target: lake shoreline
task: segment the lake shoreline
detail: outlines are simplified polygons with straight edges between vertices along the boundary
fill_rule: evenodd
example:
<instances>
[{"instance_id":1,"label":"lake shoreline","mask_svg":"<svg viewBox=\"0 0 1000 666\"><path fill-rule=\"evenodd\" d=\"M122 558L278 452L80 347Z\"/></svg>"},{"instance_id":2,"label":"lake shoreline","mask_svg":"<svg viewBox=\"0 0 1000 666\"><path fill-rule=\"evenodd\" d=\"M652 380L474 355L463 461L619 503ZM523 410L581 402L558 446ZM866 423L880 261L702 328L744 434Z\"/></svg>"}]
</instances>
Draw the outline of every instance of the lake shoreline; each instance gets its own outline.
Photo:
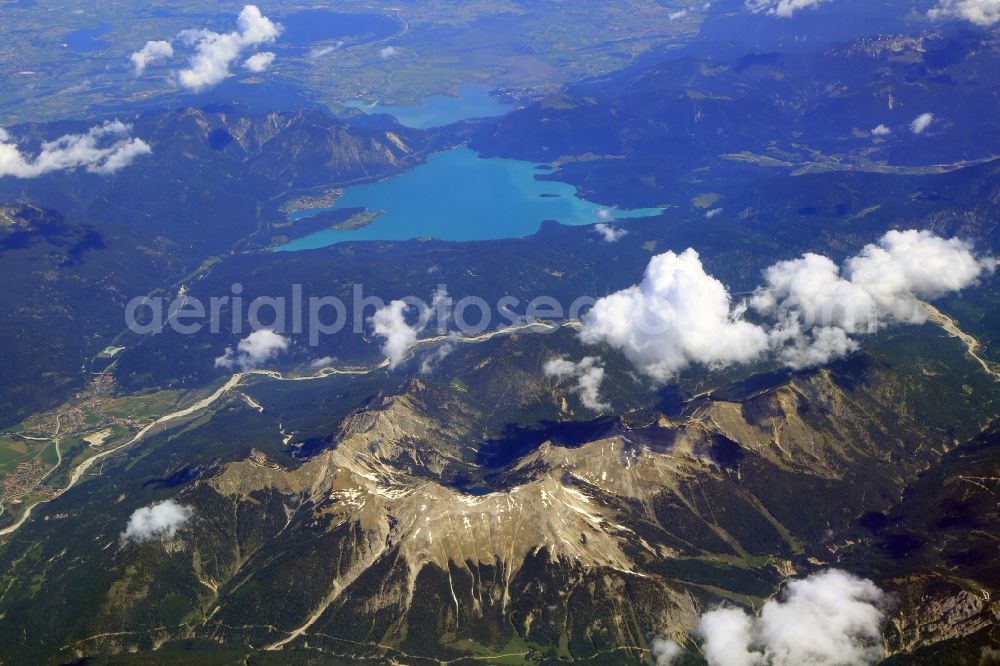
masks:
<instances>
[{"instance_id":1,"label":"lake shoreline","mask_svg":"<svg viewBox=\"0 0 1000 666\"><path fill-rule=\"evenodd\" d=\"M525 237L537 233L543 220L552 220L568 225L579 226L632 218L659 216L662 208L623 210L580 198L576 186L550 178L557 170L540 170L538 163L497 157L484 158L466 145L430 154L423 163L406 172L369 183L345 189L342 196L330 207L295 211L293 223L281 229L294 230L296 224L327 213L336 214L348 209L363 209L367 215L381 211L363 224L340 230L324 229L306 234L272 249L281 252L316 249L348 241L401 241L423 238L457 242Z\"/></svg>"}]
</instances>

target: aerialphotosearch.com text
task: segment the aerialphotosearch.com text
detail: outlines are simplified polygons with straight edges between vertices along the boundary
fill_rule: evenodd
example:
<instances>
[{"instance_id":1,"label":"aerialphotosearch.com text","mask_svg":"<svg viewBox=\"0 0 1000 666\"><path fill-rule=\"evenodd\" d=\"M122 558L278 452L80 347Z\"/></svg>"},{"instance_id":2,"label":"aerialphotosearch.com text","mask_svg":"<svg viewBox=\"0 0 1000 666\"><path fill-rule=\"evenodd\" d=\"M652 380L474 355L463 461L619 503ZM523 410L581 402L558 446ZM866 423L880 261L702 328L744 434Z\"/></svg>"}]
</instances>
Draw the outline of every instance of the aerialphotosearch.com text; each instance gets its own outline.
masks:
<instances>
[{"instance_id":1,"label":"aerialphotosearch.com text","mask_svg":"<svg viewBox=\"0 0 1000 666\"><path fill-rule=\"evenodd\" d=\"M302 284L292 284L289 295L245 297L243 284L233 283L230 294L203 299L183 293L173 298L158 296L142 296L131 299L124 310L128 330L140 335L158 334L168 330L185 335L195 335L207 329L211 333L238 334L266 329L282 334L306 335L309 346L318 346L323 337L338 334L347 329L360 336L369 333L371 316L388 306L388 302L378 296L366 294L362 284L352 284L350 297L304 295ZM492 301L468 295L455 299L450 296L446 285L440 284L429 299L409 295L389 300L405 302L407 315L418 329L436 330L440 334L477 335L496 327L579 319L597 300L591 296L580 296L567 303L551 296L541 295L526 299L507 295Z\"/></svg>"}]
</instances>

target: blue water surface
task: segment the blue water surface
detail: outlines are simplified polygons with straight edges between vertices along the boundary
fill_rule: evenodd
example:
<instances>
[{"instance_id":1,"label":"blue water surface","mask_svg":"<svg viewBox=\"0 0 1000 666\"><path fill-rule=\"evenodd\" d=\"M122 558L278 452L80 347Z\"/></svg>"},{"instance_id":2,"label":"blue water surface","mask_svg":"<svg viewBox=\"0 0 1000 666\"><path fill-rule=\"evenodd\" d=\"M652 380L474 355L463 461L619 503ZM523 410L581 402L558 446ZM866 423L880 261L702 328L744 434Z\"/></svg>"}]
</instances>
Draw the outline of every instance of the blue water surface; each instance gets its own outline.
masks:
<instances>
[{"instance_id":1,"label":"blue water surface","mask_svg":"<svg viewBox=\"0 0 1000 666\"><path fill-rule=\"evenodd\" d=\"M443 95L433 95L425 97L419 106L388 105L382 104L369 105L359 100L347 102L346 106L364 111L370 114L388 114L393 116L402 124L408 127L424 129L446 125L468 119L490 117L503 115L514 108L489 95L489 87L481 85L464 85L459 88L457 96Z\"/></svg>"},{"instance_id":2,"label":"blue water surface","mask_svg":"<svg viewBox=\"0 0 1000 666\"><path fill-rule=\"evenodd\" d=\"M71 50L82 52L89 52L103 49L111 45L108 41L96 39L110 31L112 26L109 24L104 24L95 28L72 31L65 36L66 43Z\"/></svg>"},{"instance_id":3,"label":"blue water surface","mask_svg":"<svg viewBox=\"0 0 1000 666\"><path fill-rule=\"evenodd\" d=\"M297 211L292 219L301 219L325 210L359 208L383 212L380 217L367 226L351 230L325 230L308 235L276 248L280 251L313 249L347 241L402 240L427 237L451 241L466 241L521 237L535 233L543 220L552 219L568 225L592 224L606 219L648 217L661 214L660 208L624 210L603 206L578 197L574 186L560 182L536 179L536 174L551 172L531 162L499 158L483 158L466 146L430 155L425 163L406 173L375 183L349 188L333 208Z\"/></svg>"}]
</instances>

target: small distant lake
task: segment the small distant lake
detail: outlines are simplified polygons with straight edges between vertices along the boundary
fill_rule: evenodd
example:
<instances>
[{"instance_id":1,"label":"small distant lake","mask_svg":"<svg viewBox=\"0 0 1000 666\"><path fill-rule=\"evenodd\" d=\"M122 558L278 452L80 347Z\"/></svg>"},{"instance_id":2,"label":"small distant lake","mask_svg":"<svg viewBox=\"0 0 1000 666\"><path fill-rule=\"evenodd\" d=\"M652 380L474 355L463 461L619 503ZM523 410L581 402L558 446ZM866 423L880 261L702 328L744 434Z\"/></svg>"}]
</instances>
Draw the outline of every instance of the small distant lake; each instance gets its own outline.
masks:
<instances>
[{"instance_id":1,"label":"small distant lake","mask_svg":"<svg viewBox=\"0 0 1000 666\"><path fill-rule=\"evenodd\" d=\"M272 17L284 26L278 45L301 47L312 45L316 42L351 37L366 37L372 40L384 39L400 32L402 23L394 16L374 13L344 13L321 9L308 9L285 15L276 15Z\"/></svg>"},{"instance_id":2,"label":"small distant lake","mask_svg":"<svg viewBox=\"0 0 1000 666\"><path fill-rule=\"evenodd\" d=\"M83 29L71 32L66 35L65 40L70 49L80 52L88 52L100 50L109 47L112 43L96 38L112 30L110 24L105 24L91 29Z\"/></svg>"},{"instance_id":3,"label":"small distant lake","mask_svg":"<svg viewBox=\"0 0 1000 666\"><path fill-rule=\"evenodd\" d=\"M417 106L389 105L377 104L373 106L358 100L349 101L345 105L372 114L388 114L393 116L403 125L419 129L424 129L446 125L468 119L481 118L503 115L514 108L489 95L489 87L482 85L464 85L459 88L457 96L443 95L434 95L423 98L422 103Z\"/></svg>"},{"instance_id":4,"label":"small distant lake","mask_svg":"<svg viewBox=\"0 0 1000 666\"><path fill-rule=\"evenodd\" d=\"M265 9L263 14L284 26L282 34L275 44L267 49L297 53L306 53L313 47L327 45L334 40L349 38L362 42L385 39L400 32L403 24L393 14L342 12L325 9L307 9L287 14L283 14ZM231 30L235 17L231 11L209 13L181 11L162 7L151 10L150 15L159 18L182 18L192 21L209 22L214 30Z\"/></svg>"},{"instance_id":5,"label":"small distant lake","mask_svg":"<svg viewBox=\"0 0 1000 666\"><path fill-rule=\"evenodd\" d=\"M543 220L552 219L568 225L594 224L605 218L634 218L660 215L661 209L620 210L591 202L577 196L575 187L566 183L535 179L536 174L553 172L532 162L497 158L483 158L466 146L431 155L424 164L404 174L375 183L349 188L334 207L297 212L291 218L302 219L324 211L348 208L366 208L371 211L383 211L382 215L369 225L353 230L325 230L305 236L278 247L277 252L313 249L347 241L402 240L427 237L450 241L465 241L523 237L535 233Z\"/></svg>"}]
</instances>

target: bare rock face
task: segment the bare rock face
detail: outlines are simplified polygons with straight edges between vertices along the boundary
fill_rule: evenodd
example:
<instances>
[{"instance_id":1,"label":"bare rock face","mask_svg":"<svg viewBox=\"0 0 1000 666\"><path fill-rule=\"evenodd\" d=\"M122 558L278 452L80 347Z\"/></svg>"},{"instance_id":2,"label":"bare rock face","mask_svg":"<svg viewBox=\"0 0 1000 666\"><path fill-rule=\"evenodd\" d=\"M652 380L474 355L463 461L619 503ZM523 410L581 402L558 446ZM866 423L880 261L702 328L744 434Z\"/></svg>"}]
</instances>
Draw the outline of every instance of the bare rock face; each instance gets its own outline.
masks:
<instances>
[{"instance_id":1,"label":"bare rock face","mask_svg":"<svg viewBox=\"0 0 1000 666\"><path fill-rule=\"evenodd\" d=\"M146 120L152 127L142 128L150 133L159 150L208 161L237 160L245 174L287 187L305 188L385 176L421 159L417 153L427 148L428 135L395 124L389 128L352 127L316 111L254 115L217 113L192 108Z\"/></svg>"},{"instance_id":2,"label":"bare rock face","mask_svg":"<svg viewBox=\"0 0 1000 666\"><path fill-rule=\"evenodd\" d=\"M918 647L966 637L989 627L996 626L1000 612L1000 605L991 599L989 592L964 589L960 584L934 576L915 576L896 582L896 602L899 606L890 618L892 636L890 641L894 652L911 652Z\"/></svg>"},{"instance_id":3,"label":"bare rock face","mask_svg":"<svg viewBox=\"0 0 1000 666\"><path fill-rule=\"evenodd\" d=\"M644 613L646 631L683 638L703 610L721 597L691 583L721 562L749 562L768 553L768 561L759 571L740 563L734 571L772 581L818 565L809 532L783 523L802 488L769 487L756 479L783 470L830 487L869 484L871 469L896 465L892 447L877 446L862 424L878 398L872 393L844 390L826 373L818 373L736 401L707 398L695 400L682 416L635 427L620 421L599 438L569 447L548 441L499 469L485 470L477 464L474 445L484 412L461 395L412 380L398 393L380 393L340 422L328 448L293 470L249 459L232 463L204 484L238 506L275 494L295 499L287 524L306 523L326 534L350 534L354 545L342 550L338 571L320 572L313 582L319 589L299 624L272 633L267 640L284 645L317 634L335 635L349 608L382 628L371 639L404 644L413 627L406 618L423 613L427 594L438 595L440 631L462 633L464 627L498 624L537 595L565 591L570 579L589 586L589 608L613 602L626 605L620 617ZM906 608L921 604L921 619L897 626L903 650L984 627L982 600L957 588L932 603L908 599ZM528 637L551 623L551 613L534 608L514 623ZM473 493L453 484L456 475L489 483ZM635 628L602 626L617 641L627 640ZM735 586L765 597L769 584L737 582ZM839 507L826 507L831 521L849 518ZM235 611L222 598L219 618ZM893 474L881 478L888 489L896 487ZM381 626L378 618L392 616L397 621ZM624 600L622 589L641 589ZM369 589L375 579L380 581L376 595ZM908 443L896 440L897 453Z\"/></svg>"},{"instance_id":4,"label":"bare rock face","mask_svg":"<svg viewBox=\"0 0 1000 666\"><path fill-rule=\"evenodd\" d=\"M350 659L460 659L475 645L495 652L521 640L579 658L648 650L653 637L668 637L687 646L702 613L723 602L756 609L789 578L836 566L874 579L894 599L884 631L887 654L907 654L971 637L995 627L997 609L985 585L927 574L936 567L933 555L916 549L903 577L881 543L895 527L887 513L875 535L857 525L865 511L889 511L906 492L930 503L913 505L931 527L942 524L931 508L955 504L906 484L934 458L947 477L953 465L921 413L902 398L908 389L894 372L875 366L858 382L826 370L757 380L699 395L668 414L653 410L583 422L539 421L540 425L497 434L494 405L483 404L461 389L420 379L372 381L373 390L350 393L343 404L326 395L304 407L284 391L311 391L310 384L262 374L251 387L222 401L213 411L143 444L146 455L185 460L202 447L212 448L211 463L173 496L197 512L175 541L118 551L97 536L75 539L52 562L84 562L73 550L97 542L95 558L80 565L108 584L88 593L100 601L67 645L89 640L81 654L129 651L148 641L208 640L260 650L316 650ZM529 384L510 368L496 374L507 404L540 405L560 415L564 386ZM90 628L109 625L124 612L136 615L134 634L103 636ZM967 493L968 484L943 483L927 473L930 489L961 489L960 502L985 500ZM223 446L236 419L256 424L231 444ZM129 480L108 505L127 500L137 485ZM15 582L9 597L29 603L32 593ZM887 430L865 426L897 418L908 423ZM178 607L194 622L170 624ZM170 594L161 598L162 575L170 575ZM969 544L958 540L958 555L967 556ZM61 578L43 583L60 590Z\"/></svg>"}]
</instances>

